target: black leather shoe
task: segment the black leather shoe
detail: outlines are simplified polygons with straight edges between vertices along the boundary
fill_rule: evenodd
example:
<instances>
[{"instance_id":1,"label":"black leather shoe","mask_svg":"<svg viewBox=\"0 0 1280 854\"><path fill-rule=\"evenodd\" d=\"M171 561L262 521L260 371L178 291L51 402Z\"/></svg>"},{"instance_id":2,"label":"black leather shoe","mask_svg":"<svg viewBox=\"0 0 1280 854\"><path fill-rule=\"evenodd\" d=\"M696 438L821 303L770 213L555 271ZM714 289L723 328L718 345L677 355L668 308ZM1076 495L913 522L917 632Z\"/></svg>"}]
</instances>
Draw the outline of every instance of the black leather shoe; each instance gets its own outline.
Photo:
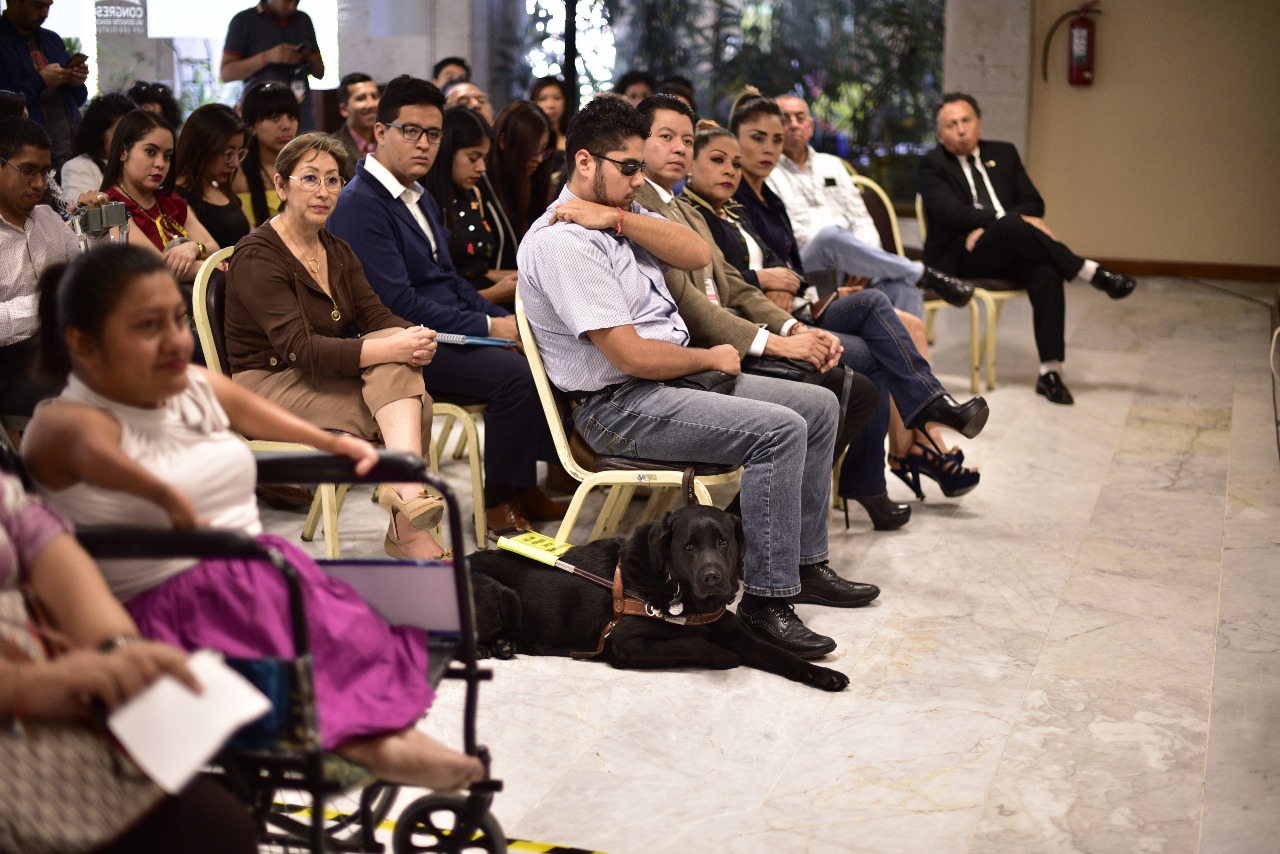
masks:
<instances>
[{"instance_id":1,"label":"black leather shoe","mask_svg":"<svg viewBox=\"0 0 1280 854\"><path fill-rule=\"evenodd\" d=\"M989 407L982 396L975 396L963 404L958 403L950 394L943 394L933 400L922 410L916 416L908 427L912 429L920 429L933 422L951 428L967 438L974 438L982 431L989 416Z\"/></svg>"},{"instance_id":2,"label":"black leather shoe","mask_svg":"<svg viewBox=\"0 0 1280 854\"><path fill-rule=\"evenodd\" d=\"M871 602L879 595L880 591L876 585L848 581L840 577L830 567L827 561L815 564L801 565L799 569L801 584L801 592L788 600L794 604L815 604L833 607L859 607Z\"/></svg>"},{"instance_id":3,"label":"black leather shoe","mask_svg":"<svg viewBox=\"0 0 1280 854\"><path fill-rule=\"evenodd\" d=\"M898 529L905 525L911 518L911 508L909 504L895 502L888 497L887 492L880 495L866 498L856 497L849 499L857 502L864 508L872 520L874 529L878 531L890 531Z\"/></svg>"},{"instance_id":4,"label":"black leather shoe","mask_svg":"<svg viewBox=\"0 0 1280 854\"><path fill-rule=\"evenodd\" d=\"M779 599L750 613L739 608L737 615L750 632L765 641L802 658L809 659L823 656L835 650L837 644L831 638L821 635L807 628L795 613L792 605L786 601Z\"/></svg>"},{"instance_id":5,"label":"black leather shoe","mask_svg":"<svg viewBox=\"0 0 1280 854\"><path fill-rule=\"evenodd\" d=\"M1092 286L1106 293L1113 299L1121 299L1130 295L1136 287L1136 282L1132 277L1114 272L1098 264L1097 268L1091 279Z\"/></svg>"},{"instance_id":6,"label":"black leather shoe","mask_svg":"<svg viewBox=\"0 0 1280 854\"><path fill-rule=\"evenodd\" d=\"M966 281L949 275L925 265L923 276L917 281L916 286L923 290L931 290L948 303L957 307L962 307L968 304L974 294L974 286Z\"/></svg>"},{"instance_id":7,"label":"black leather shoe","mask_svg":"<svg viewBox=\"0 0 1280 854\"><path fill-rule=\"evenodd\" d=\"M1072 405L1074 401L1073 397L1057 371L1051 371L1038 377L1036 385L1036 393L1046 398L1052 403L1064 405Z\"/></svg>"}]
</instances>

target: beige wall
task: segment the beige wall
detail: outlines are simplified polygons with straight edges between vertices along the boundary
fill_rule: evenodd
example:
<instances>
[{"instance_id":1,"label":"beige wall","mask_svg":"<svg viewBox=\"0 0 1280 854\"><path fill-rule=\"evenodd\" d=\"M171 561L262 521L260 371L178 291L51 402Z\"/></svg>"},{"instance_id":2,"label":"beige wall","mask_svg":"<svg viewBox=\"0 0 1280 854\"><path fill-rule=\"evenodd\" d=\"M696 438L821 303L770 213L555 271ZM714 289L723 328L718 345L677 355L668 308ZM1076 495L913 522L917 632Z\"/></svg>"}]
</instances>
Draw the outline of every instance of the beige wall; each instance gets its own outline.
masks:
<instances>
[{"instance_id":1,"label":"beige wall","mask_svg":"<svg viewBox=\"0 0 1280 854\"><path fill-rule=\"evenodd\" d=\"M1027 159L1029 171L1048 204L1047 222L1068 245L1089 257L1280 266L1280 3L1275 0L1104 0L1099 17L1095 83L1089 88L1066 84L1066 24L1055 36L1049 57L1049 83L1040 78L1040 47L1051 23L1062 13L1078 5L1077 0L1037 0L1034 20L1035 62Z\"/></svg>"}]
</instances>

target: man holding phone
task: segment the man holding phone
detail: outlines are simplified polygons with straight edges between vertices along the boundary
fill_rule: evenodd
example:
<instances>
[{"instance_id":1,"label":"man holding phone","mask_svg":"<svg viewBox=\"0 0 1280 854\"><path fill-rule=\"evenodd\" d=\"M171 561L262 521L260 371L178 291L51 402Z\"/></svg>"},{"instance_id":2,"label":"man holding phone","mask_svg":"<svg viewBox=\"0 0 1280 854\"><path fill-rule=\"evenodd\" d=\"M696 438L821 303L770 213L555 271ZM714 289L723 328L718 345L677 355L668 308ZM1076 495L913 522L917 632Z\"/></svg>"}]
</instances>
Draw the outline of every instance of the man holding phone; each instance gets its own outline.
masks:
<instances>
[{"instance_id":1,"label":"man holding phone","mask_svg":"<svg viewBox=\"0 0 1280 854\"><path fill-rule=\"evenodd\" d=\"M262 80L276 80L291 86L300 103L301 113L299 132L316 130L311 104L309 76L324 77L324 67L312 21L308 15L298 10L299 0L260 0L255 7L238 12L231 20L225 41L220 73L224 82L244 80L246 87Z\"/></svg>"},{"instance_id":2,"label":"man holding phone","mask_svg":"<svg viewBox=\"0 0 1280 854\"><path fill-rule=\"evenodd\" d=\"M70 158L72 141L80 119L80 108L89 97L85 81L88 75L87 57L83 54L70 55L59 34L41 26L47 18L53 0L8 0L0 21L0 87L25 94L29 117L44 126L52 142L52 164L57 169Z\"/></svg>"}]
</instances>

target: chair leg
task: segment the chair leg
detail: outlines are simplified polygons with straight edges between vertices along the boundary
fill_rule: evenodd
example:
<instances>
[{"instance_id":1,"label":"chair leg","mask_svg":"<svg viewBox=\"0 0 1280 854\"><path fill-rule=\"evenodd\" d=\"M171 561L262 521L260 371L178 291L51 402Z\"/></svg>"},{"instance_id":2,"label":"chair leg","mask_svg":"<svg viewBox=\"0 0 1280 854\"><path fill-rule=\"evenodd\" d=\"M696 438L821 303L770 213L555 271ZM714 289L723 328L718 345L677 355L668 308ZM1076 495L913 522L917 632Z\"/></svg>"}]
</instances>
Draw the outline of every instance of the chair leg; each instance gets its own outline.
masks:
<instances>
[{"instance_id":1,"label":"chair leg","mask_svg":"<svg viewBox=\"0 0 1280 854\"><path fill-rule=\"evenodd\" d=\"M433 444L433 460L437 462L444 456L448 441L451 435L454 424L457 419L451 414L437 416L443 420L443 424L440 429L436 434Z\"/></svg>"},{"instance_id":2,"label":"chair leg","mask_svg":"<svg viewBox=\"0 0 1280 854\"><path fill-rule=\"evenodd\" d=\"M612 536L619 526L621 519L625 514L635 490L635 486L623 485L614 485L609 491L589 537L589 541L594 541L608 536Z\"/></svg>"},{"instance_id":3,"label":"chair leg","mask_svg":"<svg viewBox=\"0 0 1280 854\"><path fill-rule=\"evenodd\" d=\"M695 495L699 503L703 505L711 506L713 502L707 487L699 480L695 478L694 483L694 489Z\"/></svg>"},{"instance_id":4,"label":"chair leg","mask_svg":"<svg viewBox=\"0 0 1280 854\"><path fill-rule=\"evenodd\" d=\"M970 389L972 394L978 394L981 389L980 370L982 353L981 349L980 310L975 300L971 300L968 306L969 313L970 331L969 339L970 347L969 359L970 365Z\"/></svg>"},{"instance_id":5,"label":"chair leg","mask_svg":"<svg viewBox=\"0 0 1280 854\"><path fill-rule=\"evenodd\" d=\"M988 390L994 390L996 386L997 356L997 343L996 338L998 324L1005 300L1001 299L995 302L994 320L989 324L987 346L987 384Z\"/></svg>"},{"instance_id":6,"label":"chair leg","mask_svg":"<svg viewBox=\"0 0 1280 854\"><path fill-rule=\"evenodd\" d=\"M925 335L927 343L931 346L935 345L936 337L935 324L938 313L938 309L930 307L926 307L924 320L925 326Z\"/></svg>"},{"instance_id":7,"label":"chair leg","mask_svg":"<svg viewBox=\"0 0 1280 854\"><path fill-rule=\"evenodd\" d=\"M672 489L652 487L642 515L638 521L642 524L656 521L671 508L677 496L677 491Z\"/></svg>"},{"instance_id":8,"label":"chair leg","mask_svg":"<svg viewBox=\"0 0 1280 854\"><path fill-rule=\"evenodd\" d=\"M463 431L459 443L460 447L464 442L468 453L470 469L476 544L478 549L484 549L488 547L486 536L487 522L485 510L482 450L474 417L462 420ZM456 548L461 548L461 544L451 544Z\"/></svg>"},{"instance_id":9,"label":"chair leg","mask_svg":"<svg viewBox=\"0 0 1280 854\"><path fill-rule=\"evenodd\" d=\"M555 539L562 542L568 542L586 499L592 488L584 482L575 492L571 500L568 510L555 535Z\"/></svg>"},{"instance_id":10,"label":"chair leg","mask_svg":"<svg viewBox=\"0 0 1280 854\"><path fill-rule=\"evenodd\" d=\"M453 460L459 460L467 453L470 446L467 434L464 430L455 445L452 456Z\"/></svg>"},{"instance_id":11,"label":"chair leg","mask_svg":"<svg viewBox=\"0 0 1280 854\"><path fill-rule=\"evenodd\" d=\"M310 542L314 539L315 532L321 520L323 508L323 494L319 487L317 487L314 495L313 500L303 527L301 538L303 541Z\"/></svg>"}]
</instances>

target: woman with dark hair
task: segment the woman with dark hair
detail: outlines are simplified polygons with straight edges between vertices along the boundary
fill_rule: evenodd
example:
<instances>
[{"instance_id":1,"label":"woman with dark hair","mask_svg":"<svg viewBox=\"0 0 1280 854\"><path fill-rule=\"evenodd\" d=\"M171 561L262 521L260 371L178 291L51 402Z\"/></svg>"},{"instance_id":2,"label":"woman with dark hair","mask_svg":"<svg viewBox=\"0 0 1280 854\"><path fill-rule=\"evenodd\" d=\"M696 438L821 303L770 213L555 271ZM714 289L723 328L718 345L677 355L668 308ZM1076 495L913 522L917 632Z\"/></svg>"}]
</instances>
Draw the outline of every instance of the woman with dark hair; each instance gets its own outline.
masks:
<instances>
[{"instance_id":1,"label":"woman with dark hair","mask_svg":"<svg viewBox=\"0 0 1280 854\"><path fill-rule=\"evenodd\" d=\"M182 124L181 110L169 86L158 82L154 83L142 81L136 81L126 94L129 99L140 108L161 115L176 132Z\"/></svg>"},{"instance_id":2,"label":"woman with dark hair","mask_svg":"<svg viewBox=\"0 0 1280 854\"><path fill-rule=\"evenodd\" d=\"M239 113L251 133L247 155L240 170L233 178L232 189L238 196L253 226L259 225L278 212L280 203L274 187L275 162L280 150L297 135L300 119L300 110L297 98L289 85L276 81L263 81L247 88L242 96Z\"/></svg>"},{"instance_id":3,"label":"woman with dark hair","mask_svg":"<svg viewBox=\"0 0 1280 854\"><path fill-rule=\"evenodd\" d=\"M349 585L327 577L307 554L286 540L263 534L255 496L255 462L241 434L300 443L349 458L355 472L365 473L376 463L376 451L361 438L329 433L250 392L232 380L189 363L193 344L182 295L159 258L131 246L109 245L80 256L64 269L53 267L41 279L41 366L67 380L62 396L39 407L23 440L23 454L42 495L77 524L134 525L160 530L201 525L233 529L258 537L295 567L301 583L313 663L317 715L322 745L362 764L388 782L436 788L458 788L484 775L481 763L426 736L414 727L432 701L425 631L387 625ZM262 561L212 558L203 560L101 561L102 573L143 636L190 650L207 648L244 659L292 656L288 590L279 574ZM358 350L370 342L351 339L333 344Z\"/></svg>"},{"instance_id":4,"label":"woman with dark hair","mask_svg":"<svg viewBox=\"0 0 1280 854\"><path fill-rule=\"evenodd\" d=\"M232 246L252 229L238 197L231 189L234 177L246 155L246 126L231 108L223 104L211 103L199 107L190 115L179 138L174 163L175 189L197 215L220 247Z\"/></svg>"},{"instance_id":5,"label":"woman with dark hair","mask_svg":"<svg viewBox=\"0 0 1280 854\"><path fill-rule=\"evenodd\" d=\"M486 184L486 157L490 150L492 131L480 113L465 106L446 108L443 118L443 134L433 166L422 182L439 204L450 235L450 252L456 268L489 302L506 306L513 305L517 271L498 267L508 241L513 248L516 240L504 213L496 203L486 201L481 187Z\"/></svg>"},{"instance_id":6,"label":"woman with dark hair","mask_svg":"<svg viewBox=\"0 0 1280 854\"><path fill-rule=\"evenodd\" d=\"M113 132L120 119L138 107L127 97L118 93L108 93L93 98L89 103L73 140L72 151L74 156L63 165L61 173L61 185L66 196L73 199L87 191L97 191L101 186L106 165L106 155L111 143Z\"/></svg>"},{"instance_id":7,"label":"woman with dark hair","mask_svg":"<svg viewBox=\"0 0 1280 854\"><path fill-rule=\"evenodd\" d=\"M733 102L730 127L740 147L742 180L732 198L743 207L743 215L763 243L796 274L805 272L785 204L765 183L781 156L784 130L779 106L750 86ZM906 428L896 405L889 406L890 395L882 377L873 374L880 396L875 413L865 430L888 431L890 470L923 499L922 476L935 480L948 498L962 495L979 485L979 470L963 466L965 456L960 448L948 448L937 429ZM835 297L813 320L816 325L842 336L861 336L864 324L877 313L895 315L927 367L929 352L923 321L910 313L894 309L882 293L859 284L839 288ZM903 518L883 496L883 461L864 454L860 465L852 454L859 446L856 440L840 476L838 494L859 500L867 508L878 528L893 525L893 518ZM844 337L846 365L867 374L869 365L857 360L868 349ZM767 295L790 300L794 292L788 280L779 278L774 285L788 292ZM695 172L699 163L695 153Z\"/></svg>"},{"instance_id":8,"label":"woman with dark hair","mask_svg":"<svg viewBox=\"0 0 1280 854\"><path fill-rule=\"evenodd\" d=\"M529 101L515 99L500 113L494 125L494 143L486 160L487 168L497 199L511 219L516 231L516 240L521 239L533 221L543 213L550 201L551 177L549 168L541 168L555 151L551 146L554 129L550 119L538 106Z\"/></svg>"},{"instance_id":9,"label":"woman with dark hair","mask_svg":"<svg viewBox=\"0 0 1280 854\"><path fill-rule=\"evenodd\" d=\"M552 183L557 186L562 185L565 179L565 136L569 120L571 116L570 107L571 100L569 91L563 80L554 76L546 76L534 81L530 91L530 100L543 110L551 122L553 129L555 155L552 159Z\"/></svg>"},{"instance_id":10,"label":"woman with dark hair","mask_svg":"<svg viewBox=\"0 0 1280 854\"><path fill-rule=\"evenodd\" d=\"M167 122L159 114L136 108L120 120L113 135L101 189L111 200L125 203L132 219L128 240L130 244L148 248L163 255L168 268L179 282L188 283L193 281L204 259L220 248L184 200L173 192L174 174L171 165L174 149L174 134Z\"/></svg>"}]
</instances>

